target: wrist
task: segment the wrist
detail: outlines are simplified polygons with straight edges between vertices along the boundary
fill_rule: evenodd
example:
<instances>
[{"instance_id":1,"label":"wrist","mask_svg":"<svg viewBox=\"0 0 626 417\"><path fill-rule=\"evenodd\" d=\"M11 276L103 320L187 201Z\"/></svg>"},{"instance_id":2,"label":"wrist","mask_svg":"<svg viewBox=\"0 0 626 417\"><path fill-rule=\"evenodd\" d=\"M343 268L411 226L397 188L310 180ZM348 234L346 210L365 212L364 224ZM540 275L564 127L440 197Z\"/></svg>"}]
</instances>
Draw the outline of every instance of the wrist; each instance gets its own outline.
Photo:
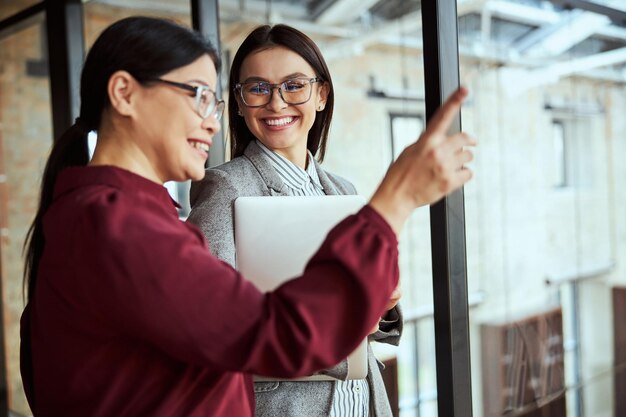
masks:
<instances>
[{"instance_id":1,"label":"wrist","mask_svg":"<svg viewBox=\"0 0 626 417\"><path fill-rule=\"evenodd\" d=\"M413 211L412 205L398 197L395 192L388 192L379 188L372 197L369 203L372 208L379 213L379 215L385 219L397 235L399 235L406 221Z\"/></svg>"}]
</instances>

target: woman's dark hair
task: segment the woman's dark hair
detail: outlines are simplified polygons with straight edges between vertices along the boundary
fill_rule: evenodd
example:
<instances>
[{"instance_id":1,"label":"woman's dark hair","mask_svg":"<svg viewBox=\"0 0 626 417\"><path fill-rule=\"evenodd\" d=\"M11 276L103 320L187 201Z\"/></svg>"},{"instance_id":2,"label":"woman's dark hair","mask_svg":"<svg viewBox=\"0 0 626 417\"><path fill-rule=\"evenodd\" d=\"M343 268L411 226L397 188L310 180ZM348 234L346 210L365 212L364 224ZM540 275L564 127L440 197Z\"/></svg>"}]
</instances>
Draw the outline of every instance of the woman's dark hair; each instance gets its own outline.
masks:
<instances>
[{"instance_id":1,"label":"woman's dark hair","mask_svg":"<svg viewBox=\"0 0 626 417\"><path fill-rule=\"evenodd\" d=\"M40 259L43 253L45 242L42 219L52 202L54 185L59 172L64 168L71 166L85 166L88 160L87 134L93 130L98 130L103 112L110 106L107 88L110 77L116 72L122 70L127 71L140 83L144 84L173 70L192 63L203 55L210 55L218 72L220 65L219 56L213 46L198 33L179 25L172 21L139 16L126 18L113 24L103 31L90 49L82 70L80 95L81 101L80 114L76 122L55 141L45 167L41 185L39 206L34 220L29 229L25 243L25 261L24 282L27 287L28 301L33 298Z\"/></svg>"},{"instance_id":2,"label":"woman's dark hair","mask_svg":"<svg viewBox=\"0 0 626 417\"><path fill-rule=\"evenodd\" d=\"M321 162L323 161L334 107L334 91L331 76L324 58L316 45L308 36L294 28L286 25L279 24L274 26L265 25L258 27L249 34L236 52L231 68L229 79L230 94L228 100L229 127L231 138L231 158L241 156L248 144L256 139L247 126L243 117L238 116L238 105L236 97L235 85L240 82L239 78L243 62L250 54L261 50L279 46L292 50L304 59L314 70L319 78L329 86L329 90L325 108L317 113L314 123L308 134L307 145L308 150Z\"/></svg>"}]
</instances>

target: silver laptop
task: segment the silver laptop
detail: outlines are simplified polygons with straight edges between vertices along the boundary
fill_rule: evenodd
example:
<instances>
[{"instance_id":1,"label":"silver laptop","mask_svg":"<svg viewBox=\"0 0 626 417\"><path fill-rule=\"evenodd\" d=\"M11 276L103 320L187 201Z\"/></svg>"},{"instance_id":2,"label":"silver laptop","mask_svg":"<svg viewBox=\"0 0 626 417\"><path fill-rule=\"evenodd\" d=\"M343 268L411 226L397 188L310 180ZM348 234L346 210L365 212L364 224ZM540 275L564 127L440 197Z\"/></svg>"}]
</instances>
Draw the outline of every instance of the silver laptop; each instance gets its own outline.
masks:
<instances>
[{"instance_id":1,"label":"silver laptop","mask_svg":"<svg viewBox=\"0 0 626 417\"><path fill-rule=\"evenodd\" d=\"M349 215L357 212L366 202L362 196L308 196L304 197L241 197L235 200L235 230L236 268L262 291L270 291L289 279L301 275L306 264L321 245L329 231L338 223ZM367 339L366 338L348 358L348 379L364 379L367 375ZM335 380L327 375L313 375L307 377L294 379L299 381L310 380ZM278 378L256 376L255 380L277 380ZM345 317L344 320L359 320L359 317Z\"/></svg>"}]
</instances>

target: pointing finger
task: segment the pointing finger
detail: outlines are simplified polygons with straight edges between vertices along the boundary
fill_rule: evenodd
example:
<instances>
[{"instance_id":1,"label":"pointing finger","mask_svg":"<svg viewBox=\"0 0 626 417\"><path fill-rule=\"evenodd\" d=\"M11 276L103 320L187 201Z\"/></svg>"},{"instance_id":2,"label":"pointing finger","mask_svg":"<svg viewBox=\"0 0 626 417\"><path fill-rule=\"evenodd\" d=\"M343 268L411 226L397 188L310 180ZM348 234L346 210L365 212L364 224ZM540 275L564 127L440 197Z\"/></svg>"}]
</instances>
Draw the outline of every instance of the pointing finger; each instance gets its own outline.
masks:
<instances>
[{"instance_id":1,"label":"pointing finger","mask_svg":"<svg viewBox=\"0 0 626 417\"><path fill-rule=\"evenodd\" d=\"M462 104L468 93L467 88L461 87L451 94L442 106L437 111L428 125L425 133L427 137L434 136L438 134L442 135L446 134L452 122L458 113Z\"/></svg>"}]
</instances>

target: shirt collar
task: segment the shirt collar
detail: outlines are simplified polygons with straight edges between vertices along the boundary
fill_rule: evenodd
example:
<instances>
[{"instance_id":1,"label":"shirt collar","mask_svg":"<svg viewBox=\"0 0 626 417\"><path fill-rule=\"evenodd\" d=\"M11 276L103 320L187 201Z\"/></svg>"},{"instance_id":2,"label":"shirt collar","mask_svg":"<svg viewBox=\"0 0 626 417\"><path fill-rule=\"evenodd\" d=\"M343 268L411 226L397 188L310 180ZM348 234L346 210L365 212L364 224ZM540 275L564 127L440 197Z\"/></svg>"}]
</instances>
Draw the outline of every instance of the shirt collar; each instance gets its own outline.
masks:
<instances>
[{"instance_id":1,"label":"shirt collar","mask_svg":"<svg viewBox=\"0 0 626 417\"><path fill-rule=\"evenodd\" d=\"M270 161L275 170L287 186L293 189L300 190L304 188L309 181L313 183L320 191L324 189L320 181L312 154L307 149L307 154L308 162L306 171L281 155L271 150L258 140L255 140L257 144Z\"/></svg>"}]
</instances>

